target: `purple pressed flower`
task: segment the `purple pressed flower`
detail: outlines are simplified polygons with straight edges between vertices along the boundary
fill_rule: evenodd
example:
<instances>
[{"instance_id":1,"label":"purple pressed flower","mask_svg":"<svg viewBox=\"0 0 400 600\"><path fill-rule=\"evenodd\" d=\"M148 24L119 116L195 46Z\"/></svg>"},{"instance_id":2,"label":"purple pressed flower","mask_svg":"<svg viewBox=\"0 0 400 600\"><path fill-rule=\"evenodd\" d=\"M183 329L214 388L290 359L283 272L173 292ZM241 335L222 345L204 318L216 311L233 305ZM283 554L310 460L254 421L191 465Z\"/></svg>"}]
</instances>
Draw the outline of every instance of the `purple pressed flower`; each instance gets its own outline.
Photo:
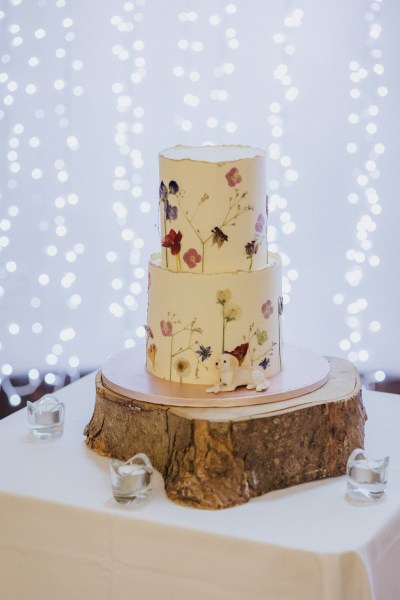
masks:
<instances>
[{"instance_id":1,"label":"purple pressed flower","mask_svg":"<svg viewBox=\"0 0 400 600\"><path fill-rule=\"evenodd\" d=\"M278 300L278 314L281 315L282 315L283 311L283 298L281 295Z\"/></svg>"},{"instance_id":2,"label":"purple pressed flower","mask_svg":"<svg viewBox=\"0 0 400 600\"><path fill-rule=\"evenodd\" d=\"M165 211L166 219L170 221L175 220L177 219L178 215L178 208L179 207L170 205L169 201L167 200L166 199L165 206Z\"/></svg>"},{"instance_id":3,"label":"purple pressed flower","mask_svg":"<svg viewBox=\"0 0 400 600\"><path fill-rule=\"evenodd\" d=\"M250 242L245 245L245 250L248 257L250 258L255 254L257 253L258 249L258 243L254 240L251 242Z\"/></svg>"},{"instance_id":4,"label":"purple pressed flower","mask_svg":"<svg viewBox=\"0 0 400 600\"><path fill-rule=\"evenodd\" d=\"M259 213L255 226L255 231L258 233L262 234L264 229L265 223L265 219L264 215L260 214Z\"/></svg>"},{"instance_id":5,"label":"purple pressed flower","mask_svg":"<svg viewBox=\"0 0 400 600\"><path fill-rule=\"evenodd\" d=\"M178 210L177 206L172 206L169 202L169 194L176 195L179 190L179 186L175 181L171 180L169 183L169 187L167 188L163 181L161 181L159 189L159 194L160 202L164 202L165 206L165 211L166 219L170 221L177 219L178 214Z\"/></svg>"},{"instance_id":6,"label":"purple pressed flower","mask_svg":"<svg viewBox=\"0 0 400 600\"><path fill-rule=\"evenodd\" d=\"M163 202L167 201L168 193L168 192L167 188L163 182L162 180L159 187L159 197L161 202Z\"/></svg>"},{"instance_id":7,"label":"purple pressed flower","mask_svg":"<svg viewBox=\"0 0 400 600\"><path fill-rule=\"evenodd\" d=\"M202 362L210 357L212 353L211 346L206 347L202 345L200 345L198 350L196 352L199 356L200 357Z\"/></svg>"},{"instance_id":8,"label":"purple pressed flower","mask_svg":"<svg viewBox=\"0 0 400 600\"><path fill-rule=\"evenodd\" d=\"M169 183L169 193L174 194L174 195L178 193L179 189L179 187L176 181L172 180Z\"/></svg>"},{"instance_id":9,"label":"purple pressed flower","mask_svg":"<svg viewBox=\"0 0 400 600\"><path fill-rule=\"evenodd\" d=\"M265 370L269 364L270 363L270 359L264 358L259 364L259 366L263 368Z\"/></svg>"}]
</instances>

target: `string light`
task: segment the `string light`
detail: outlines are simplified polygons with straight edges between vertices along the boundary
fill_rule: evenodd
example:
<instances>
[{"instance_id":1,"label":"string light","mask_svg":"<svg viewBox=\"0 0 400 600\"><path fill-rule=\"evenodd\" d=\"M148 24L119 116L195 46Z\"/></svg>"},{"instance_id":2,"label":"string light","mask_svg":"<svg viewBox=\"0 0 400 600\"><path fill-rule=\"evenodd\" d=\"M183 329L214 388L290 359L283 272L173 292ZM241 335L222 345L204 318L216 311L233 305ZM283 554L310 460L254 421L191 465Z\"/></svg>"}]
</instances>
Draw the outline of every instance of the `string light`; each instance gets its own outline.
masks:
<instances>
[{"instance_id":1,"label":"string light","mask_svg":"<svg viewBox=\"0 0 400 600\"><path fill-rule=\"evenodd\" d=\"M146 6L145 0L136 3L124 2L122 15L114 15L111 19L111 26L116 28L121 33L120 40L124 42L124 36L135 30L136 39L131 46L122 43L114 46L111 51L116 59L127 66L123 80L130 81L136 88L132 95L126 93L125 83L116 80L112 85L112 90L116 97L116 109L120 116L116 125L114 140L120 156L120 163L114 167L114 176L113 187L120 197L112 206L121 240L127 245L123 255L128 256L131 267L141 262L144 243L130 223L134 222L134 214L137 209L144 215L151 210L151 205L143 196L143 171L145 164L142 152L140 138L146 130L144 105L139 102L141 85L147 76L145 52L146 46L144 40L140 38L140 24L144 19L144 11L139 9ZM121 276L112 278L110 286L116 298L108 306L109 314L116 319L122 319L127 312L138 311L139 303L129 292L130 287L136 290L135 283L141 289L141 285L134 280L138 278L134 271L129 279ZM125 329L124 342L125 348L135 347L137 334L129 329ZM107 251L105 256L106 266L115 264L119 254L112 248ZM196 104L196 97L186 97L187 104ZM194 19L193 13L184 16L190 21ZM132 39L129 35L127 42Z\"/></svg>"},{"instance_id":2,"label":"string light","mask_svg":"<svg viewBox=\"0 0 400 600\"><path fill-rule=\"evenodd\" d=\"M304 11L297 7L285 17L283 23L284 31L275 33L272 38L274 43L278 45L281 50L281 61L273 71L273 77L280 86L279 91L279 99L270 102L268 122L270 126L271 136L276 139L269 146L268 151L269 157L275 164L276 175L269 183L269 208L272 213L278 213L274 218L275 224L279 213L280 233L286 236L292 235L297 228L291 213L288 209L292 188L299 178L299 173L293 165L293 159L285 150L285 136L287 132L285 118L288 106L298 98L299 90L294 84L290 69L290 57L295 54L296 48L292 41L292 29L301 27ZM279 246L279 236L277 226L270 224L268 230L268 236L271 251L280 252L283 266L282 286L283 298L285 304L289 303L292 289L292 282L296 281L301 274L294 268L287 269L291 264L291 258L287 253L283 254Z\"/></svg>"},{"instance_id":3,"label":"string light","mask_svg":"<svg viewBox=\"0 0 400 600\"><path fill-rule=\"evenodd\" d=\"M370 10L365 13L367 45L369 53L364 66L361 58L349 61L350 99L357 101L357 105L348 116L348 122L351 129L351 139L346 147L346 152L357 156L358 167L353 170L354 189L349 193L347 199L350 204L358 206L358 211L353 247L347 250L346 258L349 263L345 273L345 280L349 286L346 292L342 291L336 293L333 298L333 303L344 308L349 315L357 315L357 317L344 318L350 331L348 339L339 341L339 348L347 354L347 358L355 363L366 363L372 354L366 347L368 332L375 333L381 331L381 323L377 320L367 323L369 316L363 316L369 305L365 298L356 298L365 283L368 270L377 267L380 263L380 258L373 250L373 235L378 226L377 216L382 212L377 184L380 177L378 166L385 147L377 138L379 130L376 120L380 112L381 99L387 95L387 87L381 85L381 77L385 71L383 64L374 61L383 54L377 45L383 29L377 21L377 8L381 3L371 2ZM374 373L375 381L383 381L385 373L379 370Z\"/></svg>"},{"instance_id":4,"label":"string light","mask_svg":"<svg viewBox=\"0 0 400 600\"><path fill-rule=\"evenodd\" d=\"M67 107L58 101L51 109L45 87L40 84L48 65L53 78L49 81L55 95L64 94L69 85L64 75L66 69L65 62L73 52L71 44L75 41L74 21L66 12L66 0L56 0L57 14L52 21L52 27L64 41L63 47L51 48L52 41L46 26L37 27L25 20L23 31L18 23L20 1L11 0L9 10L9 53L1 56L4 69L0 76L0 84L8 86L4 100L9 126L8 145L9 177L6 183L7 190L6 215L0 219L0 251L4 251L4 276L7 293L20 285L20 278L30 277L32 295L15 303L15 311L10 309L10 321L6 327L9 336L2 347L2 356L12 353L16 347L12 340L22 338L24 347L30 343L37 349L39 343L29 336L40 338L41 357L36 353L29 371L29 384L16 386L10 382L15 368L6 361L0 367L4 377L2 384L13 407L21 404L21 395L33 392L43 382L62 385L63 379L50 372L46 372L47 367L56 367L67 350L66 344L75 337L74 329L66 327L61 330L59 343L54 343L57 332L47 325L54 308L51 304L52 298L57 298L76 281L77 275L73 270L60 277L65 265L75 263L85 250L84 245L77 242L74 248L68 248L70 236L70 225L74 220L72 213L58 213L67 206L74 207L78 202L78 195L70 184L69 152L74 152L80 148L80 138L70 130L70 117ZM56 154L52 165L44 151L44 130L55 132L54 136L64 141L65 152ZM20 226L19 216L31 225L30 235L34 243L31 248L29 234L26 243L17 250L10 242L10 236L14 236ZM73 79L72 93L77 99L85 93L79 79L85 63L76 57L72 63ZM24 86L12 79L11 72L25 60L27 78ZM53 200L48 193L46 183L54 172L60 194ZM71 294L66 304L67 310L76 311L81 301L79 294ZM26 177L30 177L32 184L31 207L24 187ZM38 314L30 320L25 318L26 307ZM46 63L39 57L46 52L48 57ZM36 252L37 247L40 255L33 259L30 253ZM69 360L67 356L61 369L62 371ZM36 213L39 217L36 223L32 218ZM11 315L21 315L21 322ZM40 214L46 214L46 219L40 219ZM54 56L54 69L50 62ZM0 119L6 114L2 109Z\"/></svg>"},{"instance_id":5,"label":"string light","mask_svg":"<svg viewBox=\"0 0 400 600\"><path fill-rule=\"evenodd\" d=\"M106 149L111 180L100 194L92 193L101 179L98 166L86 159L90 145L89 128L76 126L90 99L94 115L98 109L93 101L96 90L89 87L92 57L81 56L85 32L77 23L69 0L53 0L50 19L22 19L23 1L10 0L6 11L0 11L0 21L7 22L0 58L0 122L5 132L2 141L4 183L0 190L0 300L9 310L1 331L0 371L9 399L18 404L23 392L9 384L18 371L18 349L26 345L35 349L29 368L30 390L44 381L59 384L58 371L78 377L82 369L99 366L88 362L79 329L94 305L93 287L97 287L102 327L124 339L126 349L145 336L141 313L146 304L146 258L155 248L148 224L156 222L154 152L170 143L247 143L246 135L265 135L251 129L255 122L242 112L236 93L242 82L244 50L247 46L244 3L228 1L209 6L191 3L170 12L165 34L171 54L164 62L156 97L149 98L156 70L150 61L152 38L145 0L123 0L110 4L106 25L111 40L103 48L112 67L104 89L112 98L107 117L96 115L98 124L114 140ZM381 266L382 257L375 241L384 209L381 197L380 172L386 149L379 123L389 91L386 80L386 65L379 45L384 31L379 20L383 2L372 1L367 5L364 24L369 56L350 56L348 67L348 113L345 118L348 135L342 151L352 168L352 181L344 200L353 219L353 236L344 253L344 284L333 291L333 303L344 324L335 342L343 355L366 368L373 355L374 338L384 333L384 323L373 302L367 303L366 282ZM300 177L297 158L288 142L288 113L299 99L300 90L293 67L305 15L296 3L271 34L274 62L269 74L267 117L269 170L270 248L282 254L284 302L289 302L295 285L302 274L288 252L289 237L296 234L295 196ZM87 218L90 197L90 210L103 211L110 218L106 231ZM155 111L164 114L166 126L153 135ZM375 381L384 381L385 371L373 370ZM45 0L39 0L26 10L47 6ZM23 232L27 243L17 245ZM86 234L93 225L93 236ZM163 101L162 112L156 105Z\"/></svg>"}]
</instances>

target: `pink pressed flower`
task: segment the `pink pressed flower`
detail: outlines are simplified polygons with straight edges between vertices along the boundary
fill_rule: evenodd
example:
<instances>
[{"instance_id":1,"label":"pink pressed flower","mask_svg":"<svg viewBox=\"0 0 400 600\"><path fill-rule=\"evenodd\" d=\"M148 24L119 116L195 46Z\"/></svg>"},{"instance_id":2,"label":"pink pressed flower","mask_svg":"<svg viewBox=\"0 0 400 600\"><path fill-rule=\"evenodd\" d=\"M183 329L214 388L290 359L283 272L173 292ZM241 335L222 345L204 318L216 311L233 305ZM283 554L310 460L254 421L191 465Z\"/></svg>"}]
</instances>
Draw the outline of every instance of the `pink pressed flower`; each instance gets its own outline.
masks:
<instances>
[{"instance_id":1,"label":"pink pressed flower","mask_svg":"<svg viewBox=\"0 0 400 600\"><path fill-rule=\"evenodd\" d=\"M161 320L160 325L161 331L164 337L170 337L172 334L172 323L169 321L167 321Z\"/></svg>"},{"instance_id":2,"label":"pink pressed flower","mask_svg":"<svg viewBox=\"0 0 400 600\"><path fill-rule=\"evenodd\" d=\"M238 168L234 167L227 173L226 174L226 178L230 187L234 187L234 186L239 184L242 180L242 178L239 172Z\"/></svg>"},{"instance_id":3,"label":"pink pressed flower","mask_svg":"<svg viewBox=\"0 0 400 600\"><path fill-rule=\"evenodd\" d=\"M273 308L271 300L267 300L262 306L261 311L262 309L262 313L265 319L267 319L270 317L273 312Z\"/></svg>"},{"instance_id":4,"label":"pink pressed flower","mask_svg":"<svg viewBox=\"0 0 400 600\"><path fill-rule=\"evenodd\" d=\"M183 259L187 266L191 269L195 268L198 263L201 262L201 255L193 248L188 249L183 256Z\"/></svg>"}]
</instances>

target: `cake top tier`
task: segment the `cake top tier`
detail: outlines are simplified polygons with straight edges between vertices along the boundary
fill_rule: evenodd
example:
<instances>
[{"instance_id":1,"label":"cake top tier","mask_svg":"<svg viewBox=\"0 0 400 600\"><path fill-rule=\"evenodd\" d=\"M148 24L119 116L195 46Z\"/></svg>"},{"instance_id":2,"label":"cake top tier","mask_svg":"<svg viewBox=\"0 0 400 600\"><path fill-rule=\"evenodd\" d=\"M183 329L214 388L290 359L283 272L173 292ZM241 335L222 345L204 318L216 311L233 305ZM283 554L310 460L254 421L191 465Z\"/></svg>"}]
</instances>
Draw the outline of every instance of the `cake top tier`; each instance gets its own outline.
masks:
<instances>
[{"instance_id":1,"label":"cake top tier","mask_svg":"<svg viewBox=\"0 0 400 600\"><path fill-rule=\"evenodd\" d=\"M265 151L257 148L230 145L232 146L206 146L196 147L178 146L164 150L159 155L160 186L159 191L162 255L162 266L172 271L186 271L208 273L221 273L258 270L266 265L267 247L266 233L267 229Z\"/></svg>"}]
</instances>

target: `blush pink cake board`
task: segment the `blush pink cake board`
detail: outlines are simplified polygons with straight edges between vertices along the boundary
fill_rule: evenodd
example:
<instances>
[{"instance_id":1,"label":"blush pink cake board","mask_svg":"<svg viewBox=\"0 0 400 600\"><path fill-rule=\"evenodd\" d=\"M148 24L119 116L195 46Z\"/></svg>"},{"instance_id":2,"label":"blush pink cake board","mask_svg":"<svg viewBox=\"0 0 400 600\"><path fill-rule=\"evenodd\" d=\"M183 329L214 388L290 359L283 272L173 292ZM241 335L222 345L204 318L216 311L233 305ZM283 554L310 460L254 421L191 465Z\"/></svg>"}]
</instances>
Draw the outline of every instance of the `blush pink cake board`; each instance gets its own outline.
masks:
<instances>
[{"instance_id":1,"label":"blush pink cake board","mask_svg":"<svg viewBox=\"0 0 400 600\"><path fill-rule=\"evenodd\" d=\"M110 357L102 367L102 381L111 390L128 398L163 405L183 407L201 407L205 408L220 407L234 407L256 405L278 402L302 396L318 389L324 385L329 378L330 367L327 360L309 350L295 346L285 345L283 356L283 368L281 372L270 378L270 386L267 391L259 392L241 387L233 392L225 392L216 394L205 391L209 386L172 382L158 378L148 373L145 368L145 348L141 346L126 350Z\"/></svg>"}]
</instances>

